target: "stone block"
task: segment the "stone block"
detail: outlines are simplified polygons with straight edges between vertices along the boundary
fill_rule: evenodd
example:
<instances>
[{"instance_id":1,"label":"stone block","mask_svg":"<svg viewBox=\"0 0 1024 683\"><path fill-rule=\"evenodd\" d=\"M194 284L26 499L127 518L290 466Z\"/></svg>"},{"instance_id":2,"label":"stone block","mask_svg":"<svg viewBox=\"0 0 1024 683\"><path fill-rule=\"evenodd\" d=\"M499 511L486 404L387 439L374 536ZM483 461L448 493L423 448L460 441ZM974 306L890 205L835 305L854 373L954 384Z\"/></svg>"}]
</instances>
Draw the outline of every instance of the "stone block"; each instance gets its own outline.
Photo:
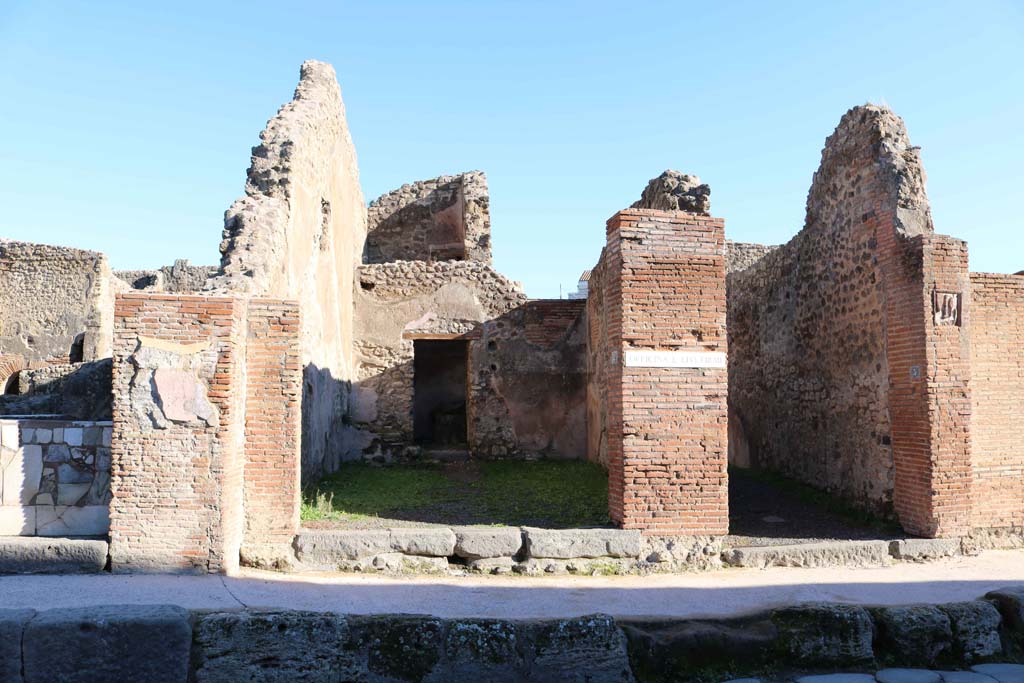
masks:
<instances>
[{"instance_id":1,"label":"stone block","mask_svg":"<svg viewBox=\"0 0 1024 683\"><path fill-rule=\"evenodd\" d=\"M83 443L83 429L79 427L69 427L64 429L64 443L69 446L81 446Z\"/></svg>"},{"instance_id":2,"label":"stone block","mask_svg":"<svg viewBox=\"0 0 1024 683\"><path fill-rule=\"evenodd\" d=\"M989 676L1001 683L1024 683L1024 665L1020 664L1006 663L991 663L972 666L971 668L974 672Z\"/></svg>"},{"instance_id":3,"label":"stone block","mask_svg":"<svg viewBox=\"0 0 1024 683\"><path fill-rule=\"evenodd\" d=\"M30 505L39 490L43 467L42 447L38 445L27 445L18 450L8 454L3 464L2 479L0 483L0 505Z\"/></svg>"},{"instance_id":4,"label":"stone block","mask_svg":"<svg viewBox=\"0 0 1024 683\"><path fill-rule=\"evenodd\" d=\"M370 675L368 680L392 680L417 681L425 680L437 666L441 658L444 641L444 622L437 618L405 615L384 615L380 616L350 616L348 620L351 636L349 648L359 651L364 658Z\"/></svg>"},{"instance_id":5,"label":"stone block","mask_svg":"<svg viewBox=\"0 0 1024 683\"><path fill-rule=\"evenodd\" d=\"M872 645L874 630L870 616L864 608L858 606L824 603L810 603L776 610L772 614L771 619L777 630L776 646L782 656L789 658L794 667L819 667L826 668L871 665L874 661Z\"/></svg>"},{"instance_id":6,"label":"stone block","mask_svg":"<svg viewBox=\"0 0 1024 683\"><path fill-rule=\"evenodd\" d=\"M530 558L561 559L612 557L617 558L638 558L641 548L641 539L640 532L636 530L604 529L588 529L554 530L531 528L523 528L526 552Z\"/></svg>"},{"instance_id":7,"label":"stone block","mask_svg":"<svg viewBox=\"0 0 1024 683\"><path fill-rule=\"evenodd\" d=\"M0 681L7 683L22 683L22 650L23 634L27 625L35 614L35 610L27 609L0 609Z\"/></svg>"},{"instance_id":8,"label":"stone block","mask_svg":"<svg viewBox=\"0 0 1024 683\"><path fill-rule=\"evenodd\" d=\"M892 562L888 541L832 541L826 542L772 546L757 546L732 548L722 553L722 558L725 563L734 566L753 568L764 568L776 566L791 567L826 567L841 566L866 567L887 566Z\"/></svg>"},{"instance_id":9,"label":"stone block","mask_svg":"<svg viewBox=\"0 0 1024 683\"><path fill-rule=\"evenodd\" d=\"M444 643L444 669L430 678L440 681L486 681L490 683L514 683L527 680L527 665L521 645L525 637L523 625L513 621L480 619L476 620L461 620L451 622Z\"/></svg>"},{"instance_id":10,"label":"stone block","mask_svg":"<svg viewBox=\"0 0 1024 683\"><path fill-rule=\"evenodd\" d=\"M108 553L108 544L101 540L73 539L57 539L34 537L8 537L0 539L0 574L61 574L98 573L104 571Z\"/></svg>"},{"instance_id":11,"label":"stone block","mask_svg":"<svg viewBox=\"0 0 1024 683\"><path fill-rule=\"evenodd\" d=\"M518 527L475 528L466 527L454 529L456 540L453 554L468 560L475 560L489 558L513 557L518 554L523 544L523 533Z\"/></svg>"},{"instance_id":12,"label":"stone block","mask_svg":"<svg viewBox=\"0 0 1024 683\"><path fill-rule=\"evenodd\" d=\"M52 429L38 428L36 431L35 443L43 445L51 443L52 437Z\"/></svg>"},{"instance_id":13,"label":"stone block","mask_svg":"<svg viewBox=\"0 0 1024 683\"><path fill-rule=\"evenodd\" d=\"M945 557L952 557L960 554L961 542L960 538L947 538L925 539L912 538L890 541L890 554L898 560L919 562L932 560Z\"/></svg>"},{"instance_id":14,"label":"stone block","mask_svg":"<svg viewBox=\"0 0 1024 683\"><path fill-rule=\"evenodd\" d=\"M147 683L185 683L188 676L192 631L188 611L176 606L154 605L114 605L110 606L50 610L38 613L25 630L23 645L25 683L94 683L98 681L143 681Z\"/></svg>"},{"instance_id":15,"label":"stone block","mask_svg":"<svg viewBox=\"0 0 1024 683\"><path fill-rule=\"evenodd\" d=\"M1000 613L1008 629L1016 635L1018 639L1024 640L1024 587L1008 587L990 592L984 597L995 605Z\"/></svg>"},{"instance_id":16,"label":"stone block","mask_svg":"<svg viewBox=\"0 0 1024 683\"><path fill-rule=\"evenodd\" d=\"M953 653L957 661L970 663L993 657L1002 653L1003 649L1000 634L1002 619L998 610L991 603L983 601L969 601L938 606L949 618L952 630Z\"/></svg>"},{"instance_id":17,"label":"stone block","mask_svg":"<svg viewBox=\"0 0 1024 683\"><path fill-rule=\"evenodd\" d=\"M34 428L26 427L21 427L21 445L36 443L35 438L35 434L36 430Z\"/></svg>"},{"instance_id":18,"label":"stone block","mask_svg":"<svg viewBox=\"0 0 1024 683\"><path fill-rule=\"evenodd\" d=\"M6 422L0 425L0 444L8 448L18 448L21 444L19 432L19 425L15 422Z\"/></svg>"},{"instance_id":19,"label":"stone block","mask_svg":"<svg viewBox=\"0 0 1024 683\"><path fill-rule=\"evenodd\" d=\"M545 622L533 625L532 632L533 652L529 664L529 674L526 680L570 682L586 683L591 681L630 682L635 680L630 666L626 637L611 617L604 615L591 615L570 619Z\"/></svg>"},{"instance_id":20,"label":"stone block","mask_svg":"<svg viewBox=\"0 0 1024 683\"><path fill-rule=\"evenodd\" d=\"M391 540L390 533L387 529L363 531L305 531L297 534L294 542L297 559L309 568L336 569L341 561L367 558L391 551Z\"/></svg>"},{"instance_id":21,"label":"stone block","mask_svg":"<svg viewBox=\"0 0 1024 683\"><path fill-rule=\"evenodd\" d=\"M952 650L952 631L949 618L939 607L928 605L883 607L870 610L877 628L876 642L876 654L885 661L913 666L931 666L943 659L948 659Z\"/></svg>"},{"instance_id":22,"label":"stone block","mask_svg":"<svg viewBox=\"0 0 1024 683\"><path fill-rule=\"evenodd\" d=\"M923 669L889 668L877 672L874 677L878 683L941 683L942 679L941 675L936 672Z\"/></svg>"},{"instance_id":23,"label":"stone block","mask_svg":"<svg viewBox=\"0 0 1024 683\"><path fill-rule=\"evenodd\" d=\"M422 527L422 528L390 529L390 544L391 550L408 555L414 555L447 558L453 554L456 541L456 537L453 531L447 528L439 528Z\"/></svg>"},{"instance_id":24,"label":"stone block","mask_svg":"<svg viewBox=\"0 0 1024 683\"><path fill-rule=\"evenodd\" d=\"M0 536L32 535L36 533L36 506L10 506L2 505L0 509Z\"/></svg>"},{"instance_id":25,"label":"stone block","mask_svg":"<svg viewBox=\"0 0 1024 683\"><path fill-rule=\"evenodd\" d=\"M348 650L349 630L345 617L330 613L290 612L237 612L208 614L199 617L195 625L196 683L233 683L237 681L257 681L261 683L283 683L300 680L309 683L331 683L349 680L364 680L357 666L356 654Z\"/></svg>"},{"instance_id":26,"label":"stone block","mask_svg":"<svg viewBox=\"0 0 1024 683\"><path fill-rule=\"evenodd\" d=\"M515 562L512 557L493 557L469 560L467 564L468 568L472 571L488 574L504 574L509 573L514 570Z\"/></svg>"},{"instance_id":27,"label":"stone block","mask_svg":"<svg viewBox=\"0 0 1024 683\"><path fill-rule=\"evenodd\" d=\"M771 659L777 631L765 614L748 618L710 621L663 619L616 619L628 640L629 655L635 674L645 680L685 680L702 678L710 671L720 671L724 667L730 670L721 672L723 676L745 674L762 669Z\"/></svg>"},{"instance_id":28,"label":"stone block","mask_svg":"<svg viewBox=\"0 0 1024 683\"><path fill-rule=\"evenodd\" d=\"M109 506L103 505L94 505L78 507L55 505L36 505L37 514L36 521L37 534L41 536L102 536L109 533Z\"/></svg>"}]
</instances>

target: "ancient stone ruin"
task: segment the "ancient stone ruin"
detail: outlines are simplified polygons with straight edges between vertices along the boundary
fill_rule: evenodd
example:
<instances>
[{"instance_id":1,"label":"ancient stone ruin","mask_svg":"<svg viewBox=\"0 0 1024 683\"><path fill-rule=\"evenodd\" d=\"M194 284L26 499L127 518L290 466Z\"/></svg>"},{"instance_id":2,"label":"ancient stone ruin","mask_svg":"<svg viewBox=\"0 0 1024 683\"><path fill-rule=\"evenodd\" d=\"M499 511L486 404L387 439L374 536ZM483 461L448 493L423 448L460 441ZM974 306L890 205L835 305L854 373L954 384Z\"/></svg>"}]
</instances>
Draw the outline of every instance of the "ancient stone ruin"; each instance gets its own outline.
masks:
<instances>
[{"instance_id":1,"label":"ancient stone ruin","mask_svg":"<svg viewBox=\"0 0 1024 683\"><path fill-rule=\"evenodd\" d=\"M493 266L487 177L478 170L408 184L365 204L338 81L330 65L306 61L293 99L270 120L252 154L243 194L225 213L218 266L194 266L183 260L159 269L112 272L102 253L0 240L0 535L107 537L113 571L232 571L237 565L387 568L414 558L433 567L455 556L484 568L517 566L529 572L604 562L672 567L714 566L729 526L728 465L774 472L806 483L925 538L968 539L975 545L1018 542L1024 532L1024 406L1023 276L969 273L966 242L934 233L920 156L899 116L881 106L851 108L827 141L809 193L804 227L786 244L774 247L726 241L724 220L711 214L710 187L695 176L669 170L650 181L635 204L610 216L604 246L577 299L535 300ZM442 458L589 459L608 471L610 518L619 530L510 529L479 537L458 528L411 534L395 528L343 537L299 529L300 488L354 460L390 465ZM908 546L884 544L869 551L906 556Z\"/></svg>"}]
</instances>

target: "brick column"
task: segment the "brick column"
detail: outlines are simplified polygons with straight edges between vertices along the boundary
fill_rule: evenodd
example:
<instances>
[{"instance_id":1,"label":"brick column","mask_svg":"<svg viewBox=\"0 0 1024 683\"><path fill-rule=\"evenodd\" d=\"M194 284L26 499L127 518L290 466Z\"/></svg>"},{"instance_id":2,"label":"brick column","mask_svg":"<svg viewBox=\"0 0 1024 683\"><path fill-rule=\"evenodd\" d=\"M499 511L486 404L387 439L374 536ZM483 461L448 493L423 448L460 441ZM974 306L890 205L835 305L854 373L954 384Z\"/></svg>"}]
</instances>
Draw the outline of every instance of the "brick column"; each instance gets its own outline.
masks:
<instances>
[{"instance_id":1,"label":"brick column","mask_svg":"<svg viewBox=\"0 0 1024 683\"><path fill-rule=\"evenodd\" d=\"M268 548L287 548L298 526L302 371L299 347L299 305L290 301L156 294L126 294L118 297L115 310L112 461L111 554L114 571L231 571L237 567L243 539L259 561L272 564L288 552L268 554Z\"/></svg>"},{"instance_id":2,"label":"brick column","mask_svg":"<svg viewBox=\"0 0 1024 683\"><path fill-rule=\"evenodd\" d=\"M229 571L237 567L243 524L242 515L245 301L229 298L155 294L126 294L118 296L115 307L113 366L113 417L111 501L111 554L113 571Z\"/></svg>"},{"instance_id":3,"label":"brick column","mask_svg":"<svg viewBox=\"0 0 1024 683\"><path fill-rule=\"evenodd\" d=\"M892 449L895 472L893 500L899 522L907 532L926 537L957 536L969 530L971 505L970 415L969 280L966 242L930 233L906 238L894 229L892 216L880 208L866 215L866 223L876 229L886 302L886 340L889 381L889 406L892 429Z\"/></svg>"},{"instance_id":4,"label":"brick column","mask_svg":"<svg viewBox=\"0 0 1024 683\"><path fill-rule=\"evenodd\" d=\"M289 555L289 548L299 525L300 487L302 366L299 347L300 321L298 303L288 301L256 299L249 301L246 365L245 466L245 502L246 520L243 555L256 562L273 564L276 558Z\"/></svg>"},{"instance_id":5,"label":"brick column","mask_svg":"<svg viewBox=\"0 0 1024 683\"><path fill-rule=\"evenodd\" d=\"M615 214L607 223L607 244L601 261L604 308L603 337L597 346L608 354L606 405L610 515L618 525L653 535L718 535L728 531L726 317L724 246L724 220L681 212L632 209Z\"/></svg>"}]
</instances>

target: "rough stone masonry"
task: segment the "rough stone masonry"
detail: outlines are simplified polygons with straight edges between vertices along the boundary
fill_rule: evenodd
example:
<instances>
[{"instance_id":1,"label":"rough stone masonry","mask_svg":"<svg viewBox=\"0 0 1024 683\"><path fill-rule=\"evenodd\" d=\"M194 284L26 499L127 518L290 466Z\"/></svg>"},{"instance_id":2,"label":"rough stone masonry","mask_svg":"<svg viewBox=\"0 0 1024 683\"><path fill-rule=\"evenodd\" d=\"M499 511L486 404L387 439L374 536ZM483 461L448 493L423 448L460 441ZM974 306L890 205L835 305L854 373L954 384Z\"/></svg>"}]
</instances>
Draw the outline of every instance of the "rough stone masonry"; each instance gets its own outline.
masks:
<instances>
[{"instance_id":1,"label":"rough stone masonry","mask_svg":"<svg viewBox=\"0 0 1024 683\"><path fill-rule=\"evenodd\" d=\"M728 532L728 464L775 471L816 486L923 536L968 536L978 545L1024 542L1024 473L1020 325L1024 304L1024 276L969 273L965 242L935 234L919 150L911 144L902 120L885 107L864 105L848 111L827 141L809 193L804 227L779 248L729 242L710 205L710 187L695 176L669 170L650 181L637 203L611 217L586 300L534 300L492 265L490 202L485 174L472 171L410 183L365 205L338 80L329 64L306 62L293 98L269 122L252 154L243 195L226 211L217 268L178 263L158 270L111 272L102 253L0 241L0 414L64 420L111 419L109 532L114 570L231 571L242 555L261 565L288 566L298 525L299 488L353 459L392 464L435 458L589 458L608 469L610 518L655 544L691 546ZM55 472L56 495L102 508L98 445L90 482L72 480L85 461Z\"/></svg>"}]
</instances>

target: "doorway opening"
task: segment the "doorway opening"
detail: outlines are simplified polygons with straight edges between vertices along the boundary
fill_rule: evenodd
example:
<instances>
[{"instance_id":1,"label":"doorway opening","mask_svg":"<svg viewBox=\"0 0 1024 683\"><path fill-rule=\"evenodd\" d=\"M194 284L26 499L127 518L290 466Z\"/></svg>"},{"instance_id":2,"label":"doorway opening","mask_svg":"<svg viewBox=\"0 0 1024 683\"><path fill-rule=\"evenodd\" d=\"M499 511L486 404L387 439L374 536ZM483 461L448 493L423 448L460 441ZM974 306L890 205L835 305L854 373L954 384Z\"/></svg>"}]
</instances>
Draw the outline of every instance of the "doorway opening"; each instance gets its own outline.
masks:
<instances>
[{"instance_id":1,"label":"doorway opening","mask_svg":"<svg viewBox=\"0 0 1024 683\"><path fill-rule=\"evenodd\" d=\"M465 449L468 443L467 432L467 367L468 343L464 340L414 340L413 425L416 444L429 448Z\"/></svg>"}]
</instances>

